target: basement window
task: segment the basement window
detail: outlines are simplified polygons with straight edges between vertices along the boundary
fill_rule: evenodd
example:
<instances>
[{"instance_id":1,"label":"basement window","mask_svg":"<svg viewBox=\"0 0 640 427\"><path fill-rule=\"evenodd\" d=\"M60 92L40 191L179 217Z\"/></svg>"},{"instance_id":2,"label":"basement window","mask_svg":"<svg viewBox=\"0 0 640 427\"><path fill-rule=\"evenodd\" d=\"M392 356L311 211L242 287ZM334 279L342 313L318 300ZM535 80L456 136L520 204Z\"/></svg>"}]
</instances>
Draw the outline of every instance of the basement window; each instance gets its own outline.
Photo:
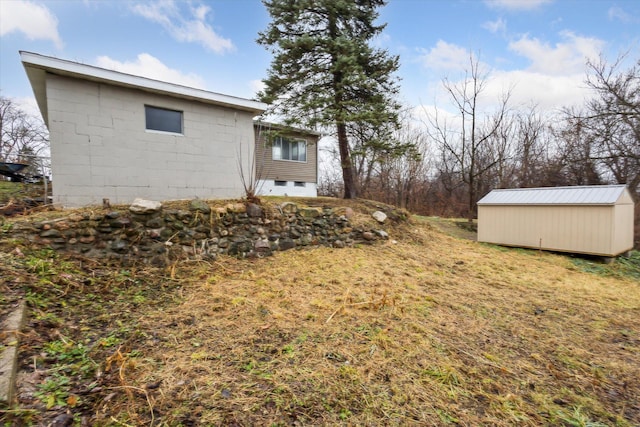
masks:
<instances>
[{"instance_id":1,"label":"basement window","mask_svg":"<svg viewBox=\"0 0 640 427\"><path fill-rule=\"evenodd\" d=\"M287 181L275 180L274 183L275 186L287 186Z\"/></svg>"},{"instance_id":2,"label":"basement window","mask_svg":"<svg viewBox=\"0 0 640 427\"><path fill-rule=\"evenodd\" d=\"M295 181L294 184L295 187L306 187L305 182Z\"/></svg>"},{"instance_id":3,"label":"basement window","mask_svg":"<svg viewBox=\"0 0 640 427\"><path fill-rule=\"evenodd\" d=\"M181 111L167 109L145 105L145 112L146 128L147 130L164 132L183 135L183 112Z\"/></svg>"}]
</instances>

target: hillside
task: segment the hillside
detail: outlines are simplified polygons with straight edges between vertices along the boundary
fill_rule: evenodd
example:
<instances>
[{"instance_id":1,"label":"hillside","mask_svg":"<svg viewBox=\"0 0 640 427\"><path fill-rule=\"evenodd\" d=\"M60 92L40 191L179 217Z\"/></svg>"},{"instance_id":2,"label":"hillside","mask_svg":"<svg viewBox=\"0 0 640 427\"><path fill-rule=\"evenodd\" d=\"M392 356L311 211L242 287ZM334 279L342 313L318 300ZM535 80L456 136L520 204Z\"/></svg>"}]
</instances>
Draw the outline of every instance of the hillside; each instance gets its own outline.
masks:
<instances>
[{"instance_id":1,"label":"hillside","mask_svg":"<svg viewBox=\"0 0 640 427\"><path fill-rule=\"evenodd\" d=\"M417 217L393 227L388 242L341 249L325 248L282 252L266 259L246 260L222 257L214 261L183 261L164 269L137 266L126 267L58 253L0 235L0 285L6 306L23 291L31 315L21 344L19 402L0 414L4 422L42 425L56 420L74 425L487 425L631 426L640 424L640 310L640 255L608 265L587 259L487 245L448 235L437 219ZM366 209L368 201L352 205L355 210Z\"/></svg>"}]
</instances>

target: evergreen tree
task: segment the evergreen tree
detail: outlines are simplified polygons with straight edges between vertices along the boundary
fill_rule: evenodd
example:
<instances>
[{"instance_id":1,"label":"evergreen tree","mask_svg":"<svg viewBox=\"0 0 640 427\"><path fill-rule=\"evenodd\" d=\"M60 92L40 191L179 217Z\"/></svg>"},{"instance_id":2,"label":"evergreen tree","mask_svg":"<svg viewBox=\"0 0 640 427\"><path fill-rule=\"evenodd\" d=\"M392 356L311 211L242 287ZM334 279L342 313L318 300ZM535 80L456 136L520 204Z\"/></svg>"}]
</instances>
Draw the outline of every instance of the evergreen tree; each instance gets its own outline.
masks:
<instances>
[{"instance_id":1,"label":"evergreen tree","mask_svg":"<svg viewBox=\"0 0 640 427\"><path fill-rule=\"evenodd\" d=\"M259 34L258 42L268 48L274 55L268 76L264 81L266 88L258 97L272 106L270 112L284 117L287 124L317 129L331 127L335 129L343 174L344 198L356 198L356 190L349 141L349 129L356 124L366 124L373 127L397 126L399 105L395 100L399 87L398 78L393 75L398 68L399 60L397 56L390 56L386 50L376 49L370 46L371 41L384 30L385 25L374 25L378 15L377 9L385 4L386 0L263 0L272 20L267 29Z\"/></svg>"}]
</instances>

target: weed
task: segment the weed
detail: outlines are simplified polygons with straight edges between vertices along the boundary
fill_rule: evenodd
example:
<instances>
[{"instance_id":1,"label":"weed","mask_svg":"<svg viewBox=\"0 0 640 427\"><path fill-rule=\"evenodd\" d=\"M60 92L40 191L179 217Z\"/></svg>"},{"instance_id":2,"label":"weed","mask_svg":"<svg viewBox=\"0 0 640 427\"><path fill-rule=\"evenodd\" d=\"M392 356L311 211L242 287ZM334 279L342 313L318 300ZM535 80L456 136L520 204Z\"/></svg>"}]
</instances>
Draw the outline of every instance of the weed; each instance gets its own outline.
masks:
<instances>
[{"instance_id":1,"label":"weed","mask_svg":"<svg viewBox=\"0 0 640 427\"><path fill-rule=\"evenodd\" d=\"M39 293L29 290L25 294L25 299L30 306L43 309L48 307L49 301L45 296Z\"/></svg>"},{"instance_id":2,"label":"weed","mask_svg":"<svg viewBox=\"0 0 640 427\"><path fill-rule=\"evenodd\" d=\"M126 354L129 359L131 359L138 358L143 356L143 353L139 350L135 350L135 349Z\"/></svg>"},{"instance_id":3,"label":"weed","mask_svg":"<svg viewBox=\"0 0 640 427\"><path fill-rule=\"evenodd\" d=\"M295 347L293 345L289 344L287 345L285 345L282 350L282 353L288 355L292 355L294 352L295 351Z\"/></svg>"},{"instance_id":4,"label":"weed","mask_svg":"<svg viewBox=\"0 0 640 427\"><path fill-rule=\"evenodd\" d=\"M295 339L294 343L297 345L303 344L303 343L307 341L308 337L308 332L304 331Z\"/></svg>"},{"instance_id":5,"label":"weed","mask_svg":"<svg viewBox=\"0 0 640 427\"><path fill-rule=\"evenodd\" d=\"M611 275L611 268L608 267L608 265L598 262L586 259L580 258L573 258L572 261L573 265L580 271L584 272L598 275L605 276Z\"/></svg>"},{"instance_id":6,"label":"weed","mask_svg":"<svg viewBox=\"0 0 640 427\"><path fill-rule=\"evenodd\" d=\"M34 394L39 399L46 405L47 409L50 409L56 406L62 407L67 406L67 401L70 397L69 390L70 379L66 376L56 373L52 374L54 375L49 376L45 382L38 387L39 391ZM73 398L71 403L74 403Z\"/></svg>"},{"instance_id":7,"label":"weed","mask_svg":"<svg viewBox=\"0 0 640 427\"><path fill-rule=\"evenodd\" d=\"M571 413L564 412L563 410L558 410L555 414L558 419L563 422L564 426L579 427L607 427L607 424L596 422L591 420L588 415L583 412L583 408L579 406L576 406Z\"/></svg>"},{"instance_id":8,"label":"weed","mask_svg":"<svg viewBox=\"0 0 640 427\"><path fill-rule=\"evenodd\" d=\"M114 335L109 335L108 337L100 339L99 344L100 346L105 347L113 347L121 343L121 339L117 337Z\"/></svg>"},{"instance_id":9,"label":"weed","mask_svg":"<svg viewBox=\"0 0 640 427\"><path fill-rule=\"evenodd\" d=\"M45 313L37 313L35 317L39 321L43 322L52 327L57 327L61 325L63 321L57 314L50 312ZM35 300L32 297L32 306L37 307ZM42 304L42 302L39 303Z\"/></svg>"},{"instance_id":10,"label":"weed","mask_svg":"<svg viewBox=\"0 0 640 427\"><path fill-rule=\"evenodd\" d=\"M48 258L43 258L39 256L28 256L25 263L31 271L42 277L45 276L45 277L55 273L55 270L53 270L53 260Z\"/></svg>"},{"instance_id":11,"label":"weed","mask_svg":"<svg viewBox=\"0 0 640 427\"><path fill-rule=\"evenodd\" d=\"M360 375L357 369L352 366L344 364L340 366L338 371L340 378L347 380L353 383L357 383L360 382Z\"/></svg>"},{"instance_id":12,"label":"weed","mask_svg":"<svg viewBox=\"0 0 640 427\"><path fill-rule=\"evenodd\" d=\"M341 408L339 412L339 418L344 421L346 421L352 414L352 413L349 409Z\"/></svg>"},{"instance_id":13,"label":"weed","mask_svg":"<svg viewBox=\"0 0 640 427\"><path fill-rule=\"evenodd\" d=\"M251 372L255 370L258 365L256 361L252 360L251 360L244 365L242 369L247 372Z\"/></svg>"},{"instance_id":14,"label":"weed","mask_svg":"<svg viewBox=\"0 0 640 427\"><path fill-rule=\"evenodd\" d=\"M610 276L635 279L640 279L640 251L631 251L629 257L617 257L614 262L609 264L605 264L600 261L584 258L573 258L572 263L577 270L584 272L606 277Z\"/></svg>"},{"instance_id":15,"label":"weed","mask_svg":"<svg viewBox=\"0 0 640 427\"><path fill-rule=\"evenodd\" d=\"M460 381L458 376L456 372L453 368L449 367L442 368L438 367L430 367L422 371L423 374L428 376L434 379L442 384L456 386L460 385Z\"/></svg>"},{"instance_id":16,"label":"weed","mask_svg":"<svg viewBox=\"0 0 640 427\"><path fill-rule=\"evenodd\" d=\"M436 409L436 412L441 422L445 424L459 424L460 421L455 417L450 414L446 411L440 409Z\"/></svg>"},{"instance_id":17,"label":"weed","mask_svg":"<svg viewBox=\"0 0 640 427\"><path fill-rule=\"evenodd\" d=\"M231 300L231 304L234 306L240 306L244 305L247 301L248 300L244 297L240 296L236 297L235 297Z\"/></svg>"},{"instance_id":18,"label":"weed","mask_svg":"<svg viewBox=\"0 0 640 427\"><path fill-rule=\"evenodd\" d=\"M628 277L640 280L640 251L631 251L629 257L621 257L617 258L615 265L611 267L617 272L616 273L624 277Z\"/></svg>"},{"instance_id":19,"label":"weed","mask_svg":"<svg viewBox=\"0 0 640 427\"><path fill-rule=\"evenodd\" d=\"M56 360L56 366L61 369L70 370L85 377L93 373L98 365L88 356L88 348L81 343L76 343L66 340L57 340L45 343L43 350Z\"/></svg>"},{"instance_id":20,"label":"weed","mask_svg":"<svg viewBox=\"0 0 640 427\"><path fill-rule=\"evenodd\" d=\"M132 301L135 304L142 304L146 302L147 300L147 299L140 291L133 296Z\"/></svg>"}]
</instances>

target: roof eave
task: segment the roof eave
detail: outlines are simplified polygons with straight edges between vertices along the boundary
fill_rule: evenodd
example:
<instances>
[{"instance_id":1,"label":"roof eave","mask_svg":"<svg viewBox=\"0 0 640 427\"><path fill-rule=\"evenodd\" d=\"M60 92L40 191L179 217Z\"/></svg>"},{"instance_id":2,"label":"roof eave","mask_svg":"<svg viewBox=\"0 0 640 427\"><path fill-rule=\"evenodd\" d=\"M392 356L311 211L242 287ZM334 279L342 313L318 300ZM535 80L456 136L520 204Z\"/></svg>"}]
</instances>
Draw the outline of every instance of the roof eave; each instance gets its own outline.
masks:
<instances>
[{"instance_id":1,"label":"roof eave","mask_svg":"<svg viewBox=\"0 0 640 427\"><path fill-rule=\"evenodd\" d=\"M31 86L39 109L43 118L44 122L47 127L49 126L48 119L48 112L46 98L46 81L45 83L46 73L43 69L35 68L23 62L23 65Z\"/></svg>"},{"instance_id":2,"label":"roof eave","mask_svg":"<svg viewBox=\"0 0 640 427\"><path fill-rule=\"evenodd\" d=\"M316 131L307 129L294 127L280 124L261 120L254 120L254 125L263 126L280 130L285 131L293 132L302 133L319 137L323 136L321 132Z\"/></svg>"},{"instance_id":3,"label":"roof eave","mask_svg":"<svg viewBox=\"0 0 640 427\"><path fill-rule=\"evenodd\" d=\"M264 112L267 108L266 104L256 101L217 93L119 72L24 51L20 51L21 60L26 70L39 106L46 123L46 95L45 74L49 73L102 83L131 88L159 94L227 107L258 115Z\"/></svg>"}]
</instances>

